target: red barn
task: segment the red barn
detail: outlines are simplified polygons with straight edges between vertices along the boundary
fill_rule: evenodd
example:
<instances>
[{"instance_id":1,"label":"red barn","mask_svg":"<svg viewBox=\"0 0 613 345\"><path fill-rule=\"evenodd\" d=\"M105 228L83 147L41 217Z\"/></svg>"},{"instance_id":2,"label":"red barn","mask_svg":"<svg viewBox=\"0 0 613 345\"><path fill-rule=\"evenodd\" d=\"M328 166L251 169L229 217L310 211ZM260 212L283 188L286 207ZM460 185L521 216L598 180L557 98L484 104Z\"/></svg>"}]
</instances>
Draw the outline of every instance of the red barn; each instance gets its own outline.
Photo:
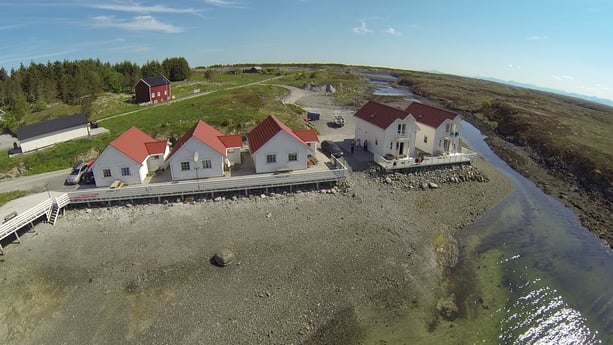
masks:
<instances>
[{"instance_id":1,"label":"red barn","mask_svg":"<svg viewBox=\"0 0 613 345\"><path fill-rule=\"evenodd\" d=\"M140 104L147 103L156 103L168 101L171 97L171 89L170 82L165 76L151 76L153 77L142 78L135 86L135 95L136 103Z\"/></svg>"}]
</instances>

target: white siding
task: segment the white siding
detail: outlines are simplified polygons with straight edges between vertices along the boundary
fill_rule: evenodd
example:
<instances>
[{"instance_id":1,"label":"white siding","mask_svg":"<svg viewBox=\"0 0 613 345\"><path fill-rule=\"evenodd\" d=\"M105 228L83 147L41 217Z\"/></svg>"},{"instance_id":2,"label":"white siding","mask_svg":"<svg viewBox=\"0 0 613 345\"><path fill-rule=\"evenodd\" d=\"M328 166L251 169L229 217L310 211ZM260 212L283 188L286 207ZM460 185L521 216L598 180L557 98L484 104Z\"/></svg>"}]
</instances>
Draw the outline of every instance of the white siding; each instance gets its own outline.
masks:
<instances>
[{"instance_id":1,"label":"white siding","mask_svg":"<svg viewBox=\"0 0 613 345\"><path fill-rule=\"evenodd\" d=\"M451 153L456 153L460 151L461 119L458 115L454 120L446 120L436 129L424 124L419 124L420 129L417 134L416 147L425 152L430 154ZM445 137L449 142L449 146L445 148ZM428 136L428 142L424 144L424 136ZM459 135L457 136L451 134L452 133L459 132ZM449 132L446 131L447 124L449 124Z\"/></svg>"},{"instance_id":2,"label":"white siding","mask_svg":"<svg viewBox=\"0 0 613 345\"><path fill-rule=\"evenodd\" d=\"M252 155L257 173L275 172L280 169L301 170L307 168L307 156L309 152L309 148L301 141L299 141L285 132L279 132L255 152ZM276 163L267 163L267 156L270 154L276 154ZM289 153L297 153L297 161L289 161Z\"/></svg>"},{"instance_id":3,"label":"white siding","mask_svg":"<svg viewBox=\"0 0 613 345\"><path fill-rule=\"evenodd\" d=\"M126 184L141 184L148 173L147 164L139 164L118 150L111 146L107 146L107 147L96 160L93 167L94 175L97 187L105 187L110 185L115 181L120 181ZM129 168L131 176L122 176L121 168ZM104 177L103 172L106 169L110 169L111 173L111 177Z\"/></svg>"},{"instance_id":4,"label":"white siding","mask_svg":"<svg viewBox=\"0 0 613 345\"><path fill-rule=\"evenodd\" d=\"M355 138L359 145L363 146L364 143L367 139L368 143L368 151L376 153L381 155L383 151L381 145L375 145L375 142L378 141L378 138L384 138L384 131L379 127L371 123L356 117L355 120Z\"/></svg>"},{"instance_id":5,"label":"white siding","mask_svg":"<svg viewBox=\"0 0 613 345\"><path fill-rule=\"evenodd\" d=\"M171 171L171 176L172 180L181 180L202 178L224 176L224 170L223 164L224 156L219 153L192 136L170 157L169 164ZM190 161L190 169L183 171L181 168L181 162ZM211 168L202 168L202 160L211 160ZM194 162L194 152L198 152L199 162ZM195 168L197 163L199 167L197 171Z\"/></svg>"},{"instance_id":6,"label":"white siding","mask_svg":"<svg viewBox=\"0 0 613 345\"><path fill-rule=\"evenodd\" d=\"M240 165L241 163L241 148L229 148L231 149L227 149L227 156L232 166L236 164Z\"/></svg>"},{"instance_id":7,"label":"white siding","mask_svg":"<svg viewBox=\"0 0 613 345\"><path fill-rule=\"evenodd\" d=\"M165 150L163 154L155 155L151 155L146 159L148 170L149 172L153 172L161 168L162 164L163 165L166 158L169 154L169 147L170 146L166 145Z\"/></svg>"},{"instance_id":8,"label":"white siding","mask_svg":"<svg viewBox=\"0 0 613 345\"><path fill-rule=\"evenodd\" d=\"M368 151L384 156L388 154L398 155L399 153L396 148L396 142L403 143L404 148L403 150L405 155L410 156L414 155L415 144L415 140L417 129L413 116L408 116L403 120L397 119L385 130L371 123L356 117L355 119L356 123L355 138L362 146L365 140L368 140ZM406 124L406 135L398 135L398 124ZM393 145L390 150L390 143Z\"/></svg>"},{"instance_id":9,"label":"white siding","mask_svg":"<svg viewBox=\"0 0 613 345\"><path fill-rule=\"evenodd\" d=\"M32 151L49 146L59 143L79 138L86 137L89 135L88 126L83 124L82 126L74 127L46 134L20 141L20 145L23 153L27 152Z\"/></svg>"}]
</instances>

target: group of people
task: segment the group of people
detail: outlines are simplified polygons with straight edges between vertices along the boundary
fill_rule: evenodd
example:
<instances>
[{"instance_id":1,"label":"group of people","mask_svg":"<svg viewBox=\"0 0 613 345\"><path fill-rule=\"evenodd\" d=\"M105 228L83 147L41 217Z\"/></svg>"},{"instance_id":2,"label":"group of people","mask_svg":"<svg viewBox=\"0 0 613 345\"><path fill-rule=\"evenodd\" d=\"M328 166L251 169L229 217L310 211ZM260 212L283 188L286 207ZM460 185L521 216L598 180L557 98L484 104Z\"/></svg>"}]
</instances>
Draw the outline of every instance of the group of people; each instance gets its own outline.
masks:
<instances>
[{"instance_id":1,"label":"group of people","mask_svg":"<svg viewBox=\"0 0 613 345\"><path fill-rule=\"evenodd\" d=\"M351 145L351 153L353 154L355 151L356 144L356 140L352 140ZM363 149L364 151L368 151L368 142L366 139L363 144Z\"/></svg>"}]
</instances>

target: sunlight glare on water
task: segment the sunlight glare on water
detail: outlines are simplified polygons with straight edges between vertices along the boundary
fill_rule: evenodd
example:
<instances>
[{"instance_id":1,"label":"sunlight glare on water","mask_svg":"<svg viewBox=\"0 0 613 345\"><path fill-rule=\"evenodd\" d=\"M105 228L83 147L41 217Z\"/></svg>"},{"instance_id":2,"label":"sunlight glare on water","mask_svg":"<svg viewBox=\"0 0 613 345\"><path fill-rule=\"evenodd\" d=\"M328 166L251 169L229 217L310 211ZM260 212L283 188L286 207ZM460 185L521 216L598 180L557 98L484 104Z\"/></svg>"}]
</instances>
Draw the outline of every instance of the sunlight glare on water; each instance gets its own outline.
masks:
<instances>
[{"instance_id":1,"label":"sunlight glare on water","mask_svg":"<svg viewBox=\"0 0 613 345\"><path fill-rule=\"evenodd\" d=\"M506 344L526 344L535 345L556 344L560 345L581 344L602 344L602 341L598 340L598 332L593 332L586 326L584 317L576 310L567 304L557 291L546 286L540 286L540 279L536 279L519 286L516 292L520 294L516 301L506 308L505 313L509 316L502 320L500 340Z\"/></svg>"}]
</instances>

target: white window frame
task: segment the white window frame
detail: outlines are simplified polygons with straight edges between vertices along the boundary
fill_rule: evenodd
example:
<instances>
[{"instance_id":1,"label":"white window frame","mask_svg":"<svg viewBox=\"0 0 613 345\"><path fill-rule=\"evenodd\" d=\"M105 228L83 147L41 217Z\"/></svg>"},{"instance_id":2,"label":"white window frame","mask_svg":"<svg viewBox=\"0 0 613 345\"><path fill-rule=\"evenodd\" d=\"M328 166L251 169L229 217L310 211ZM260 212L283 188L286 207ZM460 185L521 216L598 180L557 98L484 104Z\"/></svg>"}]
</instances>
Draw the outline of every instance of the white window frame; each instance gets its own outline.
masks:
<instances>
[{"instance_id":1,"label":"white window frame","mask_svg":"<svg viewBox=\"0 0 613 345\"><path fill-rule=\"evenodd\" d=\"M276 163L276 154L267 154L266 157L266 163L268 164L272 164Z\"/></svg>"},{"instance_id":2,"label":"white window frame","mask_svg":"<svg viewBox=\"0 0 613 345\"><path fill-rule=\"evenodd\" d=\"M401 123L399 124L398 125L397 134L404 135L406 134L406 125L405 123Z\"/></svg>"},{"instance_id":3,"label":"white window frame","mask_svg":"<svg viewBox=\"0 0 613 345\"><path fill-rule=\"evenodd\" d=\"M210 169L212 168L212 164L211 160L203 160L201 161L202 165L202 168L205 169Z\"/></svg>"},{"instance_id":4,"label":"white window frame","mask_svg":"<svg viewBox=\"0 0 613 345\"><path fill-rule=\"evenodd\" d=\"M102 169L103 177L112 177L112 174L111 169Z\"/></svg>"},{"instance_id":5,"label":"white window frame","mask_svg":"<svg viewBox=\"0 0 613 345\"><path fill-rule=\"evenodd\" d=\"M131 171L129 167L122 167L121 170L121 176L131 176Z\"/></svg>"},{"instance_id":6,"label":"white window frame","mask_svg":"<svg viewBox=\"0 0 613 345\"><path fill-rule=\"evenodd\" d=\"M297 161L298 159L298 153L296 152L291 152L293 153L288 153L288 161Z\"/></svg>"},{"instance_id":7,"label":"white window frame","mask_svg":"<svg viewBox=\"0 0 613 345\"><path fill-rule=\"evenodd\" d=\"M180 165L181 171L187 171L191 170L191 166L189 161L183 161L179 163L181 164Z\"/></svg>"}]
</instances>

